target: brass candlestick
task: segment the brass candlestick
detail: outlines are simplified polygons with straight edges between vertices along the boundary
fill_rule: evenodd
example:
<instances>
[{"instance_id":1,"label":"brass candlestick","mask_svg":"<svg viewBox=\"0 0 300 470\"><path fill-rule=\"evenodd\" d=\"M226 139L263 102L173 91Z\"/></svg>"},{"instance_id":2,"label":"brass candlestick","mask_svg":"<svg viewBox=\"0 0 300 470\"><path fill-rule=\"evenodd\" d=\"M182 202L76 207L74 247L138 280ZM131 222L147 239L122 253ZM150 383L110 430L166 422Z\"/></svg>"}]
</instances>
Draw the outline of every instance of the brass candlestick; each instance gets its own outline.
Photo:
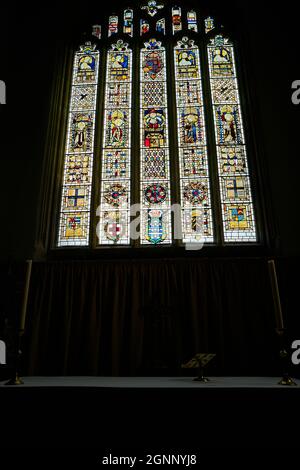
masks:
<instances>
[{"instance_id":1,"label":"brass candlestick","mask_svg":"<svg viewBox=\"0 0 300 470\"><path fill-rule=\"evenodd\" d=\"M31 276L32 266L32 260L26 260L26 271L24 287L23 296L22 307L18 321L17 330L16 335L17 333L15 353L14 375L5 385L21 385L25 382L19 376L20 365L20 361L22 353L21 349L22 343L22 339L24 334L26 319L28 299L29 293Z\"/></svg>"},{"instance_id":2,"label":"brass candlestick","mask_svg":"<svg viewBox=\"0 0 300 470\"><path fill-rule=\"evenodd\" d=\"M281 366L282 373L282 377L278 384L284 386L297 386L297 384L290 376L288 371L289 369L289 355L286 348L285 343L286 345L286 329L284 328L276 328L276 332L279 340L279 354Z\"/></svg>"},{"instance_id":3,"label":"brass candlestick","mask_svg":"<svg viewBox=\"0 0 300 470\"><path fill-rule=\"evenodd\" d=\"M20 330L19 329L18 334L16 341L15 359L14 370L14 374L12 378L7 382L6 381L5 385L22 385L24 384L23 380L22 380L19 375L20 365L21 354L22 356L21 348L22 338L24 334L24 330Z\"/></svg>"}]
</instances>

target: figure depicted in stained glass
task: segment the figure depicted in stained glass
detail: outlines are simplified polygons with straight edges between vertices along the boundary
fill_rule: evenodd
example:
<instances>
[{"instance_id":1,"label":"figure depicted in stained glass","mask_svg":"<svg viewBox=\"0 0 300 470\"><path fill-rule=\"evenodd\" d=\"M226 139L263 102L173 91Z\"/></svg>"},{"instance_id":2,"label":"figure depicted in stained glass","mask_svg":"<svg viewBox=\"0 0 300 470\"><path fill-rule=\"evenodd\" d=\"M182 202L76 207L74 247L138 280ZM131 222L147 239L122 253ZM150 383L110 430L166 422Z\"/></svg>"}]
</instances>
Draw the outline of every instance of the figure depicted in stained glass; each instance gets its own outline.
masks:
<instances>
[{"instance_id":1,"label":"figure depicted in stained glass","mask_svg":"<svg viewBox=\"0 0 300 470\"><path fill-rule=\"evenodd\" d=\"M95 79L95 66L96 62L95 60L95 56L89 53L79 58L78 62L77 81L80 82L85 82L94 81Z\"/></svg>"},{"instance_id":2,"label":"figure depicted in stained glass","mask_svg":"<svg viewBox=\"0 0 300 470\"><path fill-rule=\"evenodd\" d=\"M206 142L206 134L204 114L204 105L202 95L202 87L201 66L199 58L199 49L189 37L185 36L174 47L176 91L177 117L178 126L180 167L180 194L181 204L184 208L182 212L182 238L185 243L213 242L212 217L212 211L209 205L209 197L210 191ZM196 206L194 210L191 206ZM187 179L192 177L193 180Z\"/></svg>"},{"instance_id":3,"label":"figure depicted in stained glass","mask_svg":"<svg viewBox=\"0 0 300 470\"><path fill-rule=\"evenodd\" d=\"M122 80L127 80L128 78L128 54L119 52L117 53L111 54L111 71L110 76L111 74L111 79Z\"/></svg>"},{"instance_id":4,"label":"figure depicted in stained glass","mask_svg":"<svg viewBox=\"0 0 300 470\"><path fill-rule=\"evenodd\" d=\"M219 135L219 144L226 144L231 143L235 144L237 143L241 143L241 137L239 127L239 121L237 108L235 106L225 105L224 106L218 107L216 112L217 114L218 125Z\"/></svg>"},{"instance_id":5,"label":"figure depicted in stained glass","mask_svg":"<svg viewBox=\"0 0 300 470\"><path fill-rule=\"evenodd\" d=\"M140 35L141 35L145 34L149 32L150 28L149 22L147 20L141 19L140 22Z\"/></svg>"},{"instance_id":6,"label":"figure depicted in stained glass","mask_svg":"<svg viewBox=\"0 0 300 470\"><path fill-rule=\"evenodd\" d=\"M143 65L143 70L146 76L150 77L153 81L154 80L161 74L163 67L163 62L161 58L161 53L158 51L154 50L145 55L145 57Z\"/></svg>"},{"instance_id":7,"label":"figure depicted in stained glass","mask_svg":"<svg viewBox=\"0 0 300 470\"><path fill-rule=\"evenodd\" d=\"M165 144L165 119L164 110L152 108L153 109L148 109L144 111L144 130L145 136L144 143L145 147L163 147Z\"/></svg>"},{"instance_id":8,"label":"figure depicted in stained glass","mask_svg":"<svg viewBox=\"0 0 300 470\"><path fill-rule=\"evenodd\" d=\"M73 115L72 126L72 133L71 146L71 150L76 152L80 152L91 151L92 124L92 117L90 114L76 113Z\"/></svg>"},{"instance_id":9,"label":"figure depicted in stained glass","mask_svg":"<svg viewBox=\"0 0 300 470\"><path fill-rule=\"evenodd\" d=\"M126 111L120 110L110 111L108 115L108 141L106 145L116 147L122 147L126 146L127 136L127 115Z\"/></svg>"},{"instance_id":10,"label":"figure depicted in stained glass","mask_svg":"<svg viewBox=\"0 0 300 470\"><path fill-rule=\"evenodd\" d=\"M183 144L190 144L201 143L202 139L202 129L200 112L200 108L184 108L181 113L182 132L183 136Z\"/></svg>"},{"instance_id":11,"label":"figure depicted in stained glass","mask_svg":"<svg viewBox=\"0 0 300 470\"><path fill-rule=\"evenodd\" d=\"M230 76L234 74L232 59L230 50L227 48L221 46L214 49L213 50L212 54L213 74L215 76Z\"/></svg>"},{"instance_id":12,"label":"figure depicted in stained glass","mask_svg":"<svg viewBox=\"0 0 300 470\"><path fill-rule=\"evenodd\" d=\"M196 78L197 76L197 61L195 53L193 50L176 50L176 57L178 65L178 70L179 78Z\"/></svg>"}]
</instances>

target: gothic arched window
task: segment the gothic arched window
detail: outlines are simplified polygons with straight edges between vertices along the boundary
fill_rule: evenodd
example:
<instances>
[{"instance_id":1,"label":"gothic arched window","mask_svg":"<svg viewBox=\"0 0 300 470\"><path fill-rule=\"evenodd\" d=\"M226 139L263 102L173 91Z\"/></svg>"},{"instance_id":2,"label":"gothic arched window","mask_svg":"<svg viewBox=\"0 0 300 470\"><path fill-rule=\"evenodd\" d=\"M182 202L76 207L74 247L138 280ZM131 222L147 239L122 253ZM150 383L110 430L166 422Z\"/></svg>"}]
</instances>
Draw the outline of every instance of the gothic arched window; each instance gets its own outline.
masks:
<instances>
[{"instance_id":1,"label":"gothic arched window","mask_svg":"<svg viewBox=\"0 0 300 470\"><path fill-rule=\"evenodd\" d=\"M63 178L56 246L147 246L199 244L216 245L258 243L245 135L234 46L232 41L215 23L214 18L201 16L201 12L175 5L167 7L161 1L149 0L147 4L109 16L107 24L93 26L92 35L75 51L65 148Z\"/></svg>"}]
</instances>

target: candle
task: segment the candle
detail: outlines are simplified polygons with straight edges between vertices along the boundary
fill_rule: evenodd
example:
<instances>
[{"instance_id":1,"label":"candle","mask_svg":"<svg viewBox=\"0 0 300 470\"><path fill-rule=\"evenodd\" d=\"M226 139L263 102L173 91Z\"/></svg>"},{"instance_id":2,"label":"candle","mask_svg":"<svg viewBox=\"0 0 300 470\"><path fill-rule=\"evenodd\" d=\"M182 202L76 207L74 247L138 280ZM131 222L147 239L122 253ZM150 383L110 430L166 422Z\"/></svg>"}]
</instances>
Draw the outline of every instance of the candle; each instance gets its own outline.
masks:
<instances>
[{"instance_id":1,"label":"candle","mask_svg":"<svg viewBox=\"0 0 300 470\"><path fill-rule=\"evenodd\" d=\"M269 272L272 290L272 294L273 298L275 315L276 323L276 328L279 329L284 329L283 317L282 312L280 297L277 278L276 269L274 260L269 260L271 261L268 261Z\"/></svg>"},{"instance_id":2,"label":"candle","mask_svg":"<svg viewBox=\"0 0 300 470\"><path fill-rule=\"evenodd\" d=\"M27 260L26 263L27 267L26 268L26 274L24 290L22 306L19 328L20 330L24 330L25 328L26 315L28 298L30 283L32 264L32 260Z\"/></svg>"}]
</instances>

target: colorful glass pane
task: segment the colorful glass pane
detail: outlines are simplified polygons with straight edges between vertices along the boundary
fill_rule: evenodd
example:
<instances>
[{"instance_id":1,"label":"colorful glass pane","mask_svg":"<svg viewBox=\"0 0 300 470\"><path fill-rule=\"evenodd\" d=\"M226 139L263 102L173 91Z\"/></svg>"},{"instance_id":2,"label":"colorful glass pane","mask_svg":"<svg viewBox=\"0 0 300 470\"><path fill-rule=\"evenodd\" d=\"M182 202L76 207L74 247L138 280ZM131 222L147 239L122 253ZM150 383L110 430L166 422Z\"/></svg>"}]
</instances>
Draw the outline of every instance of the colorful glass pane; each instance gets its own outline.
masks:
<instances>
[{"instance_id":1,"label":"colorful glass pane","mask_svg":"<svg viewBox=\"0 0 300 470\"><path fill-rule=\"evenodd\" d=\"M149 0L146 6L141 6L142 11L143 10L146 10L149 15L153 17L154 16L159 12L157 11L161 9L165 6L162 4L158 4L156 0Z\"/></svg>"},{"instance_id":2,"label":"colorful glass pane","mask_svg":"<svg viewBox=\"0 0 300 470\"><path fill-rule=\"evenodd\" d=\"M123 30L124 34L127 34L132 37L133 35L133 10L129 9L128 9L124 11L124 23Z\"/></svg>"},{"instance_id":3,"label":"colorful glass pane","mask_svg":"<svg viewBox=\"0 0 300 470\"><path fill-rule=\"evenodd\" d=\"M99 59L99 53L91 43L87 43L75 54L73 68L71 97L70 101L66 142L66 147L60 215L58 239L57 243L58 247L67 246L86 246L89 242L90 208L93 161L95 117Z\"/></svg>"},{"instance_id":4,"label":"colorful glass pane","mask_svg":"<svg viewBox=\"0 0 300 470\"><path fill-rule=\"evenodd\" d=\"M107 65L105 91L104 116L104 142L102 152L102 174L100 204L98 213L100 220L97 229L97 233L100 245L111 244L128 245L129 243L130 182L131 142L131 98L132 76L132 50L120 39L107 53Z\"/></svg>"},{"instance_id":5,"label":"colorful glass pane","mask_svg":"<svg viewBox=\"0 0 300 470\"><path fill-rule=\"evenodd\" d=\"M140 22L140 35L142 36L144 34L148 33L150 29L150 26L148 21L144 19L141 19Z\"/></svg>"},{"instance_id":6,"label":"colorful glass pane","mask_svg":"<svg viewBox=\"0 0 300 470\"><path fill-rule=\"evenodd\" d=\"M159 33L165 34L165 19L163 18L161 19L156 22L156 31Z\"/></svg>"},{"instance_id":7,"label":"colorful glass pane","mask_svg":"<svg viewBox=\"0 0 300 470\"><path fill-rule=\"evenodd\" d=\"M207 153L205 119L202 92L202 80L200 60L198 47L194 45L194 41L185 37L179 41L174 49L176 92L180 169L180 189L182 213L182 234L183 242L189 244L207 242L213 242L212 213L211 208Z\"/></svg>"},{"instance_id":8,"label":"colorful glass pane","mask_svg":"<svg viewBox=\"0 0 300 470\"><path fill-rule=\"evenodd\" d=\"M198 32L197 20L197 16L195 11L192 10L187 12L187 15L188 29L195 32Z\"/></svg>"},{"instance_id":9,"label":"colorful glass pane","mask_svg":"<svg viewBox=\"0 0 300 470\"><path fill-rule=\"evenodd\" d=\"M244 133L234 55L234 47L224 36L219 35L212 39L208 47L210 80L214 114L216 142L217 146L218 168L225 242L229 243L246 242L256 242L257 240L254 211L251 193L249 173L247 161L247 152L245 144Z\"/></svg>"},{"instance_id":10,"label":"colorful glass pane","mask_svg":"<svg viewBox=\"0 0 300 470\"><path fill-rule=\"evenodd\" d=\"M112 36L113 35L118 33L118 16L110 16L109 18L108 33L108 37Z\"/></svg>"},{"instance_id":11,"label":"colorful glass pane","mask_svg":"<svg viewBox=\"0 0 300 470\"><path fill-rule=\"evenodd\" d=\"M167 94L166 55L165 49L156 39L151 39L141 51L140 66L141 98L140 125L141 160L141 197L141 244L168 244L172 242L171 225L169 152Z\"/></svg>"},{"instance_id":12,"label":"colorful glass pane","mask_svg":"<svg viewBox=\"0 0 300 470\"><path fill-rule=\"evenodd\" d=\"M179 7L173 7L172 10L172 26L173 34L175 34L177 32L182 30L182 25L181 8Z\"/></svg>"},{"instance_id":13,"label":"colorful glass pane","mask_svg":"<svg viewBox=\"0 0 300 470\"><path fill-rule=\"evenodd\" d=\"M215 18L209 17L205 19L205 32L208 33L215 28L215 24L214 19Z\"/></svg>"},{"instance_id":14,"label":"colorful glass pane","mask_svg":"<svg viewBox=\"0 0 300 470\"><path fill-rule=\"evenodd\" d=\"M101 25L93 25L92 30L92 35L98 38L99 39L101 39Z\"/></svg>"}]
</instances>

